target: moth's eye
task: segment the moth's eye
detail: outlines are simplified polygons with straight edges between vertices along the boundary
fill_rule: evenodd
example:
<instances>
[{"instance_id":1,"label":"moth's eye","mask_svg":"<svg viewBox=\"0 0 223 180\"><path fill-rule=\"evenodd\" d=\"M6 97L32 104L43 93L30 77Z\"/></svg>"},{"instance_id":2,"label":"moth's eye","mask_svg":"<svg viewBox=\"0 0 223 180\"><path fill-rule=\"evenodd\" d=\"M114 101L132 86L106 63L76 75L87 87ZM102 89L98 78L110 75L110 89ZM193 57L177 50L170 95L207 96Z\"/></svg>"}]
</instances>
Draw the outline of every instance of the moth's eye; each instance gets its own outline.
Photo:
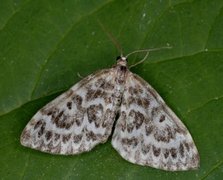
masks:
<instances>
[{"instance_id":1,"label":"moth's eye","mask_svg":"<svg viewBox=\"0 0 223 180\"><path fill-rule=\"evenodd\" d=\"M121 59L121 56L119 56L115 59L117 60Z\"/></svg>"}]
</instances>

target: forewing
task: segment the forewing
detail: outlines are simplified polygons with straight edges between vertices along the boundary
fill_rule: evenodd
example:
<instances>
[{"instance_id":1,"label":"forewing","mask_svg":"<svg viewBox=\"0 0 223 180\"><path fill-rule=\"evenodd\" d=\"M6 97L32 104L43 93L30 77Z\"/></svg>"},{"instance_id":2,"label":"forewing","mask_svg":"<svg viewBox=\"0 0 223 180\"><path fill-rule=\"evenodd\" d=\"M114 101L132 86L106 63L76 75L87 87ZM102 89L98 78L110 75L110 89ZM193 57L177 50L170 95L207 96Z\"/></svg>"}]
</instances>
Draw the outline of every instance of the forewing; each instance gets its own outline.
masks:
<instances>
[{"instance_id":1,"label":"forewing","mask_svg":"<svg viewBox=\"0 0 223 180\"><path fill-rule=\"evenodd\" d=\"M165 103L156 91L146 82L138 76L130 72L127 78L119 118L116 125L112 140L112 145L120 154L123 158L133 163L171 171L181 170L196 169L199 165L199 157L197 149L189 132L181 121Z\"/></svg>"},{"instance_id":2,"label":"forewing","mask_svg":"<svg viewBox=\"0 0 223 180\"><path fill-rule=\"evenodd\" d=\"M115 110L113 106L113 100L111 97L114 87L114 73L112 68L107 70L103 70L87 77L75 85L69 90L58 97L37 112L27 125L23 131L20 140L22 145L45 152L56 154L76 154L91 150L95 145L105 142L110 134L115 117Z\"/></svg>"}]
</instances>

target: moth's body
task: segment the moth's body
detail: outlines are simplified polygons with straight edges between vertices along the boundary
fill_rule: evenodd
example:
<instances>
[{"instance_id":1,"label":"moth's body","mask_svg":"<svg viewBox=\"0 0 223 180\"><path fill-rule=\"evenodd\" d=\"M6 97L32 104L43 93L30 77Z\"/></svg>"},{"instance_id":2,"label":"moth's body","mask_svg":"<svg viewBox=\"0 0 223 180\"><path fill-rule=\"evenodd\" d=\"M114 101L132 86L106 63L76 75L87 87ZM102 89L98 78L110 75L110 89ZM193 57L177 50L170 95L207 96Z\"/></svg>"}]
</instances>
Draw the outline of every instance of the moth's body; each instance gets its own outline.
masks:
<instances>
[{"instance_id":1,"label":"moth's body","mask_svg":"<svg viewBox=\"0 0 223 180\"><path fill-rule=\"evenodd\" d=\"M117 63L114 67L113 65L112 71L114 71L114 83L115 85L114 90L114 94L112 96L114 100L114 103L117 108L117 111L120 107L120 106L122 98L125 88L126 78L128 75L129 71L127 67L127 62L125 58L123 57L119 57L121 58L117 60Z\"/></svg>"},{"instance_id":2,"label":"moth's body","mask_svg":"<svg viewBox=\"0 0 223 180\"><path fill-rule=\"evenodd\" d=\"M186 128L176 115L172 112L159 95L150 85L138 76L128 70L126 57L119 57L116 65L109 69L102 70L85 78L75 85L69 90L61 95L38 111L27 125L21 136L21 144L28 147L53 154L58 154L71 155L89 151L98 144L106 142L112 131L116 117L119 114L112 137L112 145L120 154L126 160L136 164L145 165L170 171L196 169L199 165L199 156L196 147L190 134Z\"/></svg>"}]
</instances>

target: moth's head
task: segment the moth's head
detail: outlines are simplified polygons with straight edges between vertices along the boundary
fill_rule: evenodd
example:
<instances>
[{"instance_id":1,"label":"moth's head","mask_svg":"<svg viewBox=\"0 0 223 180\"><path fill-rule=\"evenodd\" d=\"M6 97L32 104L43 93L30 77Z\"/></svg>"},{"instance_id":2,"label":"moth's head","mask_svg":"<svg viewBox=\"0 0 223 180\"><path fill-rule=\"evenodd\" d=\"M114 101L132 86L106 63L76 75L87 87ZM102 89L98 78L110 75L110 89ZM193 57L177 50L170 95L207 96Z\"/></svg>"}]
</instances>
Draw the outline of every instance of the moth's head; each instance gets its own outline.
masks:
<instances>
[{"instance_id":1,"label":"moth's head","mask_svg":"<svg viewBox=\"0 0 223 180\"><path fill-rule=\"evenodd\" d=\"M123 56L119 56L116 58L117 64L118 65L123 66L127 66L127 58Z\"/></svg>"}]
</instances>

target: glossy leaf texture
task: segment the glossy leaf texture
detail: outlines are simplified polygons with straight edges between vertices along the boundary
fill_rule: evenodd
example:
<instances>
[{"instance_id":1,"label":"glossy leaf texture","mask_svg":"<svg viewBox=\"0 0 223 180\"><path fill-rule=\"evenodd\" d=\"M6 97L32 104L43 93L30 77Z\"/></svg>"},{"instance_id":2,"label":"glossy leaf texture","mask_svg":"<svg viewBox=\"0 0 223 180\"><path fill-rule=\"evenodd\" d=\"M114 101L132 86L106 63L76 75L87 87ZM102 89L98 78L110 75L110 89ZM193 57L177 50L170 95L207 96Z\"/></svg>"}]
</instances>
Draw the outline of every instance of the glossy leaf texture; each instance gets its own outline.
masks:
<instances>
[{"instance_id":1,"label":"glossy leaf texture","mask_svg":"<svg viewBox=\"0 0 223 180\"><path fill-rule=\"evenodd\" d=\"M223 142L222 138L223 116L223 30L223 1L219 0L212 1L206 0L133 0L128 1L108 0L86 1L68 0L64 1L58 0L14 0L10 1L2 0L0 8L0 143L0 177L6 179L134 179L223 179ZM163 47L169 45L173 49L151 52L145 62L131 69L151 84L182 120L191 133L199 151L201 160L199 169L194 171L180 172L168 172L147 167L138 166L125 161L111 146L110 140L106 143L98 146L90 152L75 156L58 156L43 153L20 146L19 140L21 132L30 119L41 107L80 80L78 74L85 76L103 68L112 67L119 52L104 31L110 32L122 46L125 54L138 49ZM134 64L143 58L144 54L138 54L129 57L129 64Z\"/></svg>"}]
</instances>

